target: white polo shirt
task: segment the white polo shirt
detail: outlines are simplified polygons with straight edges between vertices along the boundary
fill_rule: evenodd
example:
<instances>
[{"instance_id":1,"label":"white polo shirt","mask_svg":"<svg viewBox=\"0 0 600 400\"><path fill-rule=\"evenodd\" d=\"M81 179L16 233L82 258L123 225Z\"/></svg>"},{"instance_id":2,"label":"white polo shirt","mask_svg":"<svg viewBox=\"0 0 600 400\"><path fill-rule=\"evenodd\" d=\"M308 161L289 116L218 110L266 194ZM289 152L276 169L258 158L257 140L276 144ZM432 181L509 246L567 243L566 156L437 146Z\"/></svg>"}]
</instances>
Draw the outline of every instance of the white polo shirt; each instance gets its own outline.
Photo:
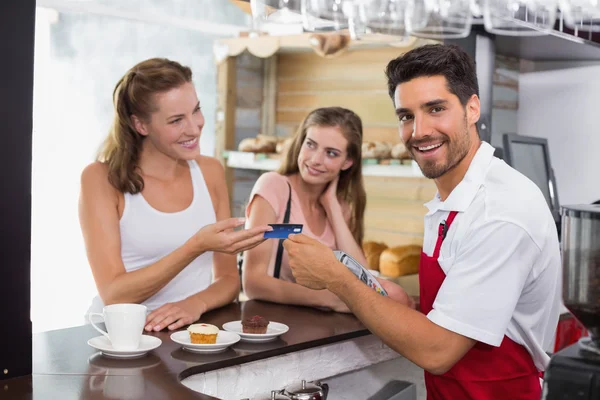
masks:
<instances>
[{"instance_id":1,"label":"white polo shirt","mask_svg":"<svg viewBox=\"0 0 600 400\"><path fill-rule=\"evenodd\" d=\"M438 261L446 276L428 316L431 321L449 330L493 346L499 346L505 335L528 349L539 371L544 371L550 359L544 351L553 343L562 301L561 257L555 223L542 193L532 181L493 155L494 147L483 141L464 178L444 202L438 195L425 206L430 210L425 217L424 252L431 257L433 253L440 223L447 218L450 211L458 211L442 245Z\"/></svg>"}]
</instances>

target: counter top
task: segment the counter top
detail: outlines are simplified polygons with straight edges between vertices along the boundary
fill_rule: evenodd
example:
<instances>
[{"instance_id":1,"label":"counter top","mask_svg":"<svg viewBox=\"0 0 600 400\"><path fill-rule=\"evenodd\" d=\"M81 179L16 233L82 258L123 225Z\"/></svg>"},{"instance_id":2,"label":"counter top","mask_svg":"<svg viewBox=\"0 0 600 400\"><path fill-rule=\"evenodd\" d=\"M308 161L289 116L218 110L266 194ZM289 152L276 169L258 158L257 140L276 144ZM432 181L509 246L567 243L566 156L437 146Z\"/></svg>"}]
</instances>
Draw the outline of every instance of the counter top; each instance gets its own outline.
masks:
<instances>
[{"instance_id":1,"label":"counter top","mask_svg":"<svg viewBox=\"0 0 600 400\"><path fill-rule=\"evenodd\" d=\"M4 399L57 398L108 399L113 397L110 392L113 388L132 387L138 388L137 392L129 391L126 397L132 400L141 399L185 398L207 400L216 398L191 391L179 382L192 375L229 367L371 334L353 315L322 311L305 307L288 306L258 301L240 302L208 313L201 317L200 322L214 324L221 328L224 323L257 314L289 326L290 330L275 341L262 344L253 344L240 341L222 353L205 355L187 352L169 339L172 332L164 331L151 334L163 340L161 346L142 358L130 360L117 360L104 357L86 343L90 339L100 334L89 325L41 333L33 336L33 375L1 381L0 397Z\"/></svg>"}]
</instances>

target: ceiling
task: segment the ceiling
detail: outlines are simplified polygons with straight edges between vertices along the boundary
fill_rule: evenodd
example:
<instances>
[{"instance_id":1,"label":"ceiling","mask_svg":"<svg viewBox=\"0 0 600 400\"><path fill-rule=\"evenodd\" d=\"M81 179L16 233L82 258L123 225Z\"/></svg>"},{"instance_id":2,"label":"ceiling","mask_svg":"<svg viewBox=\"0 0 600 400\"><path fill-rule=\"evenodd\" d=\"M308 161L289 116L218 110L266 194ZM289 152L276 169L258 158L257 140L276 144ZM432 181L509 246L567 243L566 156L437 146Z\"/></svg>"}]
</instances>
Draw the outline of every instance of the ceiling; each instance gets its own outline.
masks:
<instances>
[{"instance_id":1,"label":"ceiling","mask_svg":"<svg viewBox=\"0 0 600 400\"><path fill-rule=\"evenodd\" d=\"M573 31L563 27L559 19L556 24L554 34L536 37L517 37L493 35L497 54L534 61L600 61L600 33L596 33L592 35L585 33L579 33L579 36L574 35ZM246 12L250 14L249 0L229 0L241 8ZM473 26L473 31L484 32L483 25L475 23Z\"/></svg>"},{"instance_id":2,"label":"ceiling","mask_svg":"<svg viewBox=\"0 0 600 400\"><path fill-rule=\"evenodd\" d=\"M587 61L600 60L600 46L591 43L583 44L567 39L551 35L537 37L522 37L496 36L495 40L496 48L496 53L508 56L516 57L533 61L563 61L567 60L578 61Z\"/></svg>"}]
</instances>

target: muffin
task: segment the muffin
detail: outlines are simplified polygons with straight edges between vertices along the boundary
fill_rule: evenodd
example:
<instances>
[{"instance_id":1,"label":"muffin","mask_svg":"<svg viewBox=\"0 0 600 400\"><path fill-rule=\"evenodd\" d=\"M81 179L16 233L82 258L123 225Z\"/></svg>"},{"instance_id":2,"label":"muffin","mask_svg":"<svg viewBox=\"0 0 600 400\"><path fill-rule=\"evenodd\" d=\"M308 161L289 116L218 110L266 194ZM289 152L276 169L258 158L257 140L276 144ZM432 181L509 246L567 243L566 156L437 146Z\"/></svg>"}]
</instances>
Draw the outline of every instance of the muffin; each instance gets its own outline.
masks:
<instances>
[{"instance_id":1,"label":"muffin","mask_svg":"<svg viewBox=\"0 0 600 400\"><path fill-rule=\"evenodd\" d=\"M256 315L252 317L247 318L242 321L242 327L243 333L256 334L264 334L266 333L269 322L268 320L261 316Z\"/></svg>"},{"instance_id":2,"label":"muffin","mask_svg":"<svg viewBox=\"0 0 600 400\"><path fill-rule=\"evenodd\" d=\"M216 326L208 324L195 324L191 325L187 328L190 338L192 344L215 344L219 330Z\"/></svg>"}]
</instances>

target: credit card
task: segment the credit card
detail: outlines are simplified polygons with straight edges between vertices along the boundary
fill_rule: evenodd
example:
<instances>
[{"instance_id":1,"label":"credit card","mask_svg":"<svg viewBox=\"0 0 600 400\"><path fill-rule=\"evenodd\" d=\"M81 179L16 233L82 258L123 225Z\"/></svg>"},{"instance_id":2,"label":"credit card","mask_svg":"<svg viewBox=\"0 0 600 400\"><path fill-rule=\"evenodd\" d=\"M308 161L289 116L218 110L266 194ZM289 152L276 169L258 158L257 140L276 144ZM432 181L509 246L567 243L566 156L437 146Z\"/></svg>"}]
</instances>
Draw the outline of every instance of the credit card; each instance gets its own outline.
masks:
<instances>
[{"instance_id":1,"label":"credit card","mask_svg":"<svg viewBox=\"0 0 600 400\"><path fill-rule=\"evenodd\" d=\"M274 229L264 233L264 238L269 239L287 239L290 234L299 234L302 232L303 226L302 224L268 224Z\"/></svg>"}]
</instances>

